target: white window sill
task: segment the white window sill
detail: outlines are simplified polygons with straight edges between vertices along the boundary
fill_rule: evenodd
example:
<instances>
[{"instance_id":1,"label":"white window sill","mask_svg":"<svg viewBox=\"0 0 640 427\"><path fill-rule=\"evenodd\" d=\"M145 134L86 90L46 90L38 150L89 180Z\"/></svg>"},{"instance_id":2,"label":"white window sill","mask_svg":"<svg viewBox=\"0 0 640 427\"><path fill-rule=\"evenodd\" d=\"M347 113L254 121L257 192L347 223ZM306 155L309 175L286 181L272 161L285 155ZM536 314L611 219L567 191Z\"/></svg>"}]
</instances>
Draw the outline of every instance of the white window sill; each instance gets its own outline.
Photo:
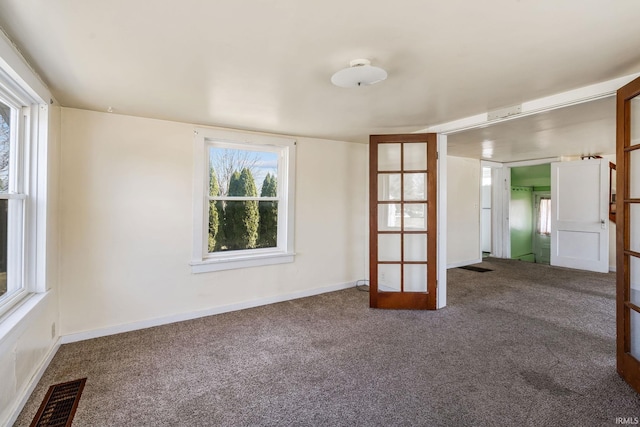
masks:
<instances>
[{"instance_id":1,"label":"white window sill","mask_svg":"<svg viewBox=\"0 0 640 427\"><path fill-rule=\"evenodd\" d=\"M194 274L225 270L236 269L269 265L288 263L294 262L295 257L295 253L286 253L280 252L278 253L273 253L250 255L245 255L236 257L212 258L202 260L198 260L190 262L192 273Z\"/></svg>"}]
</instances>

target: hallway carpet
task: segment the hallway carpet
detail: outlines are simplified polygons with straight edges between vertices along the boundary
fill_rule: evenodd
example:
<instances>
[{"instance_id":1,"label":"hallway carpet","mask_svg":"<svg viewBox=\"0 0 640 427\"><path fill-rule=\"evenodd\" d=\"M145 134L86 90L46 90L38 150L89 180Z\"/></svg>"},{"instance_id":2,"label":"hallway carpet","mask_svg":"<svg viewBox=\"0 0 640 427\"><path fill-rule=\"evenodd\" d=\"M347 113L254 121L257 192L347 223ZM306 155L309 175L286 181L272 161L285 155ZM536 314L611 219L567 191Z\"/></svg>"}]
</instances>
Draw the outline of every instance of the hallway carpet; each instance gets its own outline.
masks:
<instances>
[{"instance_id":1,"label":"hallway carpet","mask_svg":"<svg viewBox=\"0 0 640 427\"><path fill-rule=\"evenodd\" d=\"M484 273L455 269L449 270L448 308L434 312L377 310L368 308L368 293L352 289L62 346L19 417L17 426L28 426L49 385L85 376L87 380L73 426L562 426L614 426L618 417L640 417L640 398L615 372L615 275L576 271L515 261L488 258L478 266L494 270Z\"/></svg>"}]
</instances>

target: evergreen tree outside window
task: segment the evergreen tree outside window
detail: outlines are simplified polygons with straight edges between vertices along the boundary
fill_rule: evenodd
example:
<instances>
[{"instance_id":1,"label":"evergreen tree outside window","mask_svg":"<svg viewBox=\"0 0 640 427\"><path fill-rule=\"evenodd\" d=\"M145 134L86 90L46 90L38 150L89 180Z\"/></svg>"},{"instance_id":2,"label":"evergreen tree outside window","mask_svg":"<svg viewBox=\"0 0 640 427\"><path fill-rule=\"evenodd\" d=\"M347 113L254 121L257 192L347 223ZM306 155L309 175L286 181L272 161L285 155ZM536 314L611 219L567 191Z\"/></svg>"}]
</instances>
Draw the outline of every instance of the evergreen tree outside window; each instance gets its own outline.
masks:
<instances>
[{"instance_id":1,"label":"evergreen tree outside window","mask_svg":"<svg viewBox=\"0 0 640 427\"><path fill-rule=\"evenodd\" d=\"M277 246L277 222L278 206L277 201L259 201L259 238L258 243L260 247L273 247ZM269 173L265 177L262 185L261 194L261 198L273 197L277 197L277 178Z\"/></svg>"},{"instance_id":2,"label":"evergreen tree outside window","mask_svg":"<svg viewBox=\"0 0 640 427\"><path fill-rule=\"evenodd\" d=\"M204 154L203 164L206 177L204 188L205 198L202 204L195 200L194 258L191 263L194 273L293 261L293 188L295 168L292 159L295 152L295 141L277 137L208 130L196 136L196 151ZM200 181L195 174L196 190ZM204 213L201 219L196 215L200 212ZM239 135L243 136L242 141L238 141Z\"/></svg>"}]
</instances>

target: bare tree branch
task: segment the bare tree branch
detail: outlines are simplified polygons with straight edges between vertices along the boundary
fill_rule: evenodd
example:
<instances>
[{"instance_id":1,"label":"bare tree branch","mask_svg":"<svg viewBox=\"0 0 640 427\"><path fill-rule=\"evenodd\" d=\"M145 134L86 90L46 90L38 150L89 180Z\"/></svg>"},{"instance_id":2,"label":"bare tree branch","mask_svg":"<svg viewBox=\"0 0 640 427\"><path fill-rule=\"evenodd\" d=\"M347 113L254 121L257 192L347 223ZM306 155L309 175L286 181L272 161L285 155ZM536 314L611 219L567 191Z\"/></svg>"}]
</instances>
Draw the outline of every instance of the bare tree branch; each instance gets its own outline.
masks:
<instances>
[{"instance_id":1,"label":"bare tree branch","mask_svg":"<svg viewBox=\"0 0 640 427\"><path fill-rule=\"evenodd\" d=\"M0 192L8 192L8 186L9 162L10 157L9 153L10 135L10 121L11 111L10 107L0 102Z\"/></svg>"},{"instance_id":2,"label":"bare tree branch","mask_svg":"<svg viewBox=\"0 0 640 427\"><path fill-rule=\"evenodd\" d=\"M255 176L258 168L258 163L260 159L256 152L236 149L229 149L215 148L211 160L211 164L217 176L221 195L228 195L229 185L231 177L235 171L239 172L246 168Z\"/></svg>"}]
</instances>

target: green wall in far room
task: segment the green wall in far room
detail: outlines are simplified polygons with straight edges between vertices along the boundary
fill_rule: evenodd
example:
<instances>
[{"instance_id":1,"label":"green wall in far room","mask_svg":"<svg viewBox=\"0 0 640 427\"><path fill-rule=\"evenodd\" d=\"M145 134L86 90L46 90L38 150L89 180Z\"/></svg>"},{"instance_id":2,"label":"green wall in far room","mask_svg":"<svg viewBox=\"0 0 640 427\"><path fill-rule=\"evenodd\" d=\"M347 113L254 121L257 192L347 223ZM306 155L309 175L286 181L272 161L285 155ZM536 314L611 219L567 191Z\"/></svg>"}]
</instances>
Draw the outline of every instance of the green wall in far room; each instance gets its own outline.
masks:
<instances>
[{"instance_id":1,"label":"green wall in far room","mask_svg":"<svg viewBox=\"0 0 640 427\"><path fill-rule=\"evenodd\" d=\"M511 168L511 186L536 187L548 187L550 190L551 180L550 164L543 164L539 165L518 167Z\"/></svg>"},{"instance_id":2,"label":"green wall in far room","mask_svg":"<svg viewBox=\"0 0 640 427\"><path fill-rule=\"evenodd\" d=\"M532 254L533 212L533 206L532 187L511 186L511 191L510 214L509 212L510 224L511 258L519 259Z\"/></svg>"},{"instance_id":3,"label":"green wall in far room","mask_svg":"<svg viewBox=\"0 0 640 427\"><path fill-rule=\"evenodd\" d=\"M533 212L534 207L533 192L538 191L551 192L551 175L550 164L535 165L511 168L511 197L509 217L510 221L511 258L532 262L535 262L533 246L534 217Z\"/></svg>"}]
</instances>

